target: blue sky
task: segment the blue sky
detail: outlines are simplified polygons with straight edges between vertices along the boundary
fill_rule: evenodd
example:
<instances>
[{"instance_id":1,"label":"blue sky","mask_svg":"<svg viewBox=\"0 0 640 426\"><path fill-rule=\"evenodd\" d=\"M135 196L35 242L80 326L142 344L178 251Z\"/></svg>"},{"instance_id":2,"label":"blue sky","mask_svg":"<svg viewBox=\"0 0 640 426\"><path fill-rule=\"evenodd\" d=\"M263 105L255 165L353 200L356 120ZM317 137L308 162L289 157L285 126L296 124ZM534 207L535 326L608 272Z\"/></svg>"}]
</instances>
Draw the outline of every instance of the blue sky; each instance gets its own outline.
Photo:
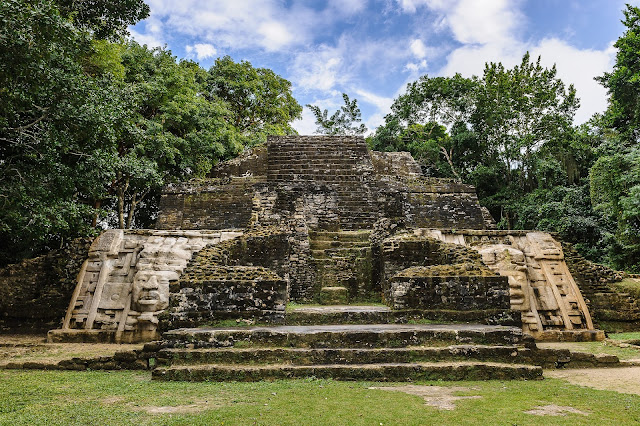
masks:
<instances>
[{"instance_id":1,"label":"blue sky","mask_svg":"<svg viewBox=\"0 0 640 426\"><path fill-rule=\"evenodd\" d=\"M432 76L449 76L458 72L466 76L481 75L485 61L500 61L509 68L518 63L526 51L541 57L545 66L557 65L558 74L565 82L574 84L582 104L576 115L576 123L584 122L594 113L606 108L606 91L592 79L611 69L616 52L612 45L625 29L620 22L625 0L329 0L325 1L285 0L146 0L151 9L151 16L130 29L133 39L150 46L165 45L179 58L193 59L208 69L217 57L229 55L236 61L248 60L256 67L267 67L292 82L294 96L302 105L313 104L334 111L342 104L342 91L357 99L366 125L372 130L382 123L394 98L404 91L406 84L425 74ZM301 134L312 134L315 129L313 115L305 108L302 119L293 124ZM640 0L626 1L640 6Z\"/></svg>"}]
</instances>

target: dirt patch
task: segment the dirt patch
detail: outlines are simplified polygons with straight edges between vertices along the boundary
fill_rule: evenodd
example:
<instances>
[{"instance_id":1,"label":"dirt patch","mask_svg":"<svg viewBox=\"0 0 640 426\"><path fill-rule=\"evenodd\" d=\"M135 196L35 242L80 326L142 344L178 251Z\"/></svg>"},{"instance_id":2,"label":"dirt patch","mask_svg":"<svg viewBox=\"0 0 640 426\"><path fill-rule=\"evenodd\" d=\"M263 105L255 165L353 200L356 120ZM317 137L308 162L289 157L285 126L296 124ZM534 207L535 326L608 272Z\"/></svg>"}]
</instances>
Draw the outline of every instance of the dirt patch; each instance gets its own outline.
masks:
<instances>
[{"instance_id":1,"label":"dirt patch","mask_svg":"<svg viewBox=\"0 0 640 426\"><path fill-rule=\"evenodd\" d=\"M206 400L198 400L188 405L164 406L142 406L132 402L124 405L135 411L142 411L148 414L157 415L166 414L195 413L214 408L220 407L220 405ZM121 405L126 400L122 397L118 396L113 396L102 399L100 402L107 405L116 404Z\"/></svg>"},{"instance_id":2,"label":"dirt patch","mask_svg":"<svg viewBox=\"0 0 640 426\"><path fill-rule=\"evenodd\" d=\"M548 378L556 378L563 379L575 385L590 387L595 389L616 391L622 393L627 393L640 395L640 367L625 367L624 368L580 369L545 370L544 376Z\"/></svg>"},{"instance_id":3,"label":"dirt patch","mask_svg":"<svg viewBox=\"0 0 640 426\"><path fill-rule=\"evenodd\" d=\"M568 406L560 406L552 404L548 405L535 407L531 410L526 411L523 413L541 416L565 416L569 413L574 414L578 414L586 416L591 414Z\"/></svg>"},{"instance_id":4,"label":"dirt patch","mask_svg":"<svg viewBox=\"0 0 640 426\"><path fill-rule=\"evenodd\" d=\"M130 351L143 348L143 344L117 344L95 343L48 343L39 336L21 335L4 335L0 337L0 367L9 363L36 362L46 364L55 364L60 361L70 359L75 357L82 358L94 358L104 356L113 356L115 352L124 351Z\"/></svg>"},{"instance_id":5,"label":"dirt patch","mask_svg":"<svg viewBox=\"0 0 640 426\"><path fill-rule=\"evenodd\" d=\"M156 414L154 415L162 414L185 413L190 413L199 412L209 408L209 407L205 405L195 404L190 405L172 406L154 406L138 407L139 410L144 411L149 414Z\"/></svg>"},{"instance_id":6,"label":"dirt patch","mask_svg":"<svg viewBox=\"0 0 640 426\"><path fill-rule=\"evenodd\" d=\"M118 404L124 401L124 398L119 396L112 396L110 397L104 398L104 399L100 401L104 404Z\"/></svg>"},{"instance_id":7,"label":"dirt patch","mask_svg":"<svg viewBox=\"0 0 640 426\"><path fill-rule=\"evenodd\" d=\"M469 388L461 387L420 386L418 385L407 385L405 386L381 387L371 387L368 389L373 389L391 391L401 392L422 397L427 405L443 410L454 410L456 407L455 402L459 400L468 399L474 399L483 398L480 396L457 396L453 394L456 392L467 391L471 390Z\"/></svg>"}]
</instances>

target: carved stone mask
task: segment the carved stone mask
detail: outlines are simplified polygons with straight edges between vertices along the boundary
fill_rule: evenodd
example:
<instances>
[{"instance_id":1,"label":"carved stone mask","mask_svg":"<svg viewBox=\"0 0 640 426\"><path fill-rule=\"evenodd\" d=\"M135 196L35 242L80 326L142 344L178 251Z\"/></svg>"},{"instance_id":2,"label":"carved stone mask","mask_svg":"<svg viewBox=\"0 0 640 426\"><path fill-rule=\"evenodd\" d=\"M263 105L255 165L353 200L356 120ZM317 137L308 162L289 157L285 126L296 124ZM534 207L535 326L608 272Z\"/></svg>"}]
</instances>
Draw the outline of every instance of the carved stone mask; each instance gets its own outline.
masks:
<instances>
[{"instance_id":1,"label":"carved stone mask","mask_svg":"<svg viewBox=\"0 0 640 426\"><path fill-rule=\"evenodd\" d=\"M169 293L169 281L178 279L177 273L169 271L138 271L134 277L132 293L134 308L141 312L153 312L162 310L168 307Z\"/></svg>"}]
</instances>

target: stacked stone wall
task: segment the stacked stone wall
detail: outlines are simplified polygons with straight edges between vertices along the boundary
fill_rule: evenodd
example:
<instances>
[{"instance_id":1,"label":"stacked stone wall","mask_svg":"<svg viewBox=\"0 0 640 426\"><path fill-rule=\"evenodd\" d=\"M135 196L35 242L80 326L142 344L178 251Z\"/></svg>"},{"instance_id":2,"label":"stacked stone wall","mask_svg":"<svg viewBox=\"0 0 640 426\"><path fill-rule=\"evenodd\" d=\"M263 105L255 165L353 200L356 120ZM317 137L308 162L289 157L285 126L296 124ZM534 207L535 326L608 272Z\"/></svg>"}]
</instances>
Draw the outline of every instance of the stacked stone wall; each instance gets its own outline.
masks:
<instances>
[{"instance_id":1,"label":"stacked stone wall","mask_svg":"<svg viewBox=\"0 0 640 426\"><path fill-rule=\"evenodd\" d=\"M615 287L615 283L622 281L627 275L623 272L613 270L603 265L596 264L585 259L575 250L571 244L563 243L563 248L567 265L588 302L590 310L594 318L603 328L613 331L620 329L624 330L630 328L637 327L640 322L640 302L631 295L620 291Z\"/></svg>"},{"instance_id":2,"label":"stacked stone wall","mask_svg":"<svg viewBox=\"0 0 640 426\"><path fill-rule=\"evenodd\" d=\"M260 147L256 147L250 150L245 151L236 158L221 163L214 167L208 175L209 178L221 178L257 176L262 176L266 175L267 169L267 151L265 146Z\"/></svg>"},{"instance_id":3,"label":"stacked stone wall","mask_svg":"<svg viewBox=\"0 0 640 426\"><path fill-rule=\"evenodd\" d=\"M251 223L253 210L255 187L262 180L250 177L240 178L211 179L186 183L178 185L171 185L164 189L160 202L160 213L155 228L168 230L173 229L214 230L247 228Z\"/></svg>"},{"instance_id":4,"label":"stacked stone wall","mask_svg":"<svg viewBox=\"0 0 640 426\"><path fill-rule=\"evenodd\" d=\"M178 281L171 283L169 307L161 316L161 328L166 330L178 327L196 327L228 318L250 318L275 322L283 320L288 293L289 249L289 235L275 228L260 228L232 240L228 240L202 249L192 258Z\"/></svg>"},{"instance_id":5,"label":"stacked stone wall","mask_svg":"<svg viewBox=\"0 0 640 426\"><path fill-rule=\"evenodd\" d=\"M510 309L507 277L495 276L471 275L467 270L465 275L445 276L431 275L429 268L410 268L403 271L392 278L390 291L394 309L417 309L465 311L499 309L509 310Z\"/></svg>"},{"instance_id":6,"label":"stacked stone wall","mask_svg":"<svg viewBox=\"0 0 640 426\"><path fill-rule=\"evenodd\" d=\"M4 322L9 326L17 327L21 325L27 327L33 326L38 327L56 325L64 316L76 284L76 278L86 257L91 243L91 239L79 239L67 244L65 248L51 251L46 255L37 258L25 260L17 264L9 265L4 268L0 269L0 322Z\"/></svg>"}]
</instances>

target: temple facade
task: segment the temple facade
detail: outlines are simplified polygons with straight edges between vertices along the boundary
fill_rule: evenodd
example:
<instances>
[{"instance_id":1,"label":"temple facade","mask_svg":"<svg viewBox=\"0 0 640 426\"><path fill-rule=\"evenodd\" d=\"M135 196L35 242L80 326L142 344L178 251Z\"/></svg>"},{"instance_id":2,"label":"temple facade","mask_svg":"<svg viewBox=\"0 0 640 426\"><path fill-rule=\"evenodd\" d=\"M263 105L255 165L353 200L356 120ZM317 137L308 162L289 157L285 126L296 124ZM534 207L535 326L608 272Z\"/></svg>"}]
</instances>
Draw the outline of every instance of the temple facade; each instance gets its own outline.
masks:
<instances>
[{"instance_id":1,"label":"temple facade","mask_svg":"<svg viewBox=\"0 0 640 426\"><path fill-rule=\"evenodd\" d=\"M206 179L170 185L163 191L156 230L108 230L95 240L78 277L78 282L61 329L48 333L51 341L101 341L127 342L155 340L160 332L182 327L197 327L230 318L286 323L288 302L336 305L383 303L396 313L395 318L419 318L443 321L522 326L523 331L539 339L600 339L604 334L595 330L586 302L565 261L562 245L550 234L538 231L497 231L491 215L479 205L474 187L451 180L426 178L409 153L370 152L363 137L285 136L268 138L266 146L258 147L214 168Z\"/></svg>"}]
</instances>

